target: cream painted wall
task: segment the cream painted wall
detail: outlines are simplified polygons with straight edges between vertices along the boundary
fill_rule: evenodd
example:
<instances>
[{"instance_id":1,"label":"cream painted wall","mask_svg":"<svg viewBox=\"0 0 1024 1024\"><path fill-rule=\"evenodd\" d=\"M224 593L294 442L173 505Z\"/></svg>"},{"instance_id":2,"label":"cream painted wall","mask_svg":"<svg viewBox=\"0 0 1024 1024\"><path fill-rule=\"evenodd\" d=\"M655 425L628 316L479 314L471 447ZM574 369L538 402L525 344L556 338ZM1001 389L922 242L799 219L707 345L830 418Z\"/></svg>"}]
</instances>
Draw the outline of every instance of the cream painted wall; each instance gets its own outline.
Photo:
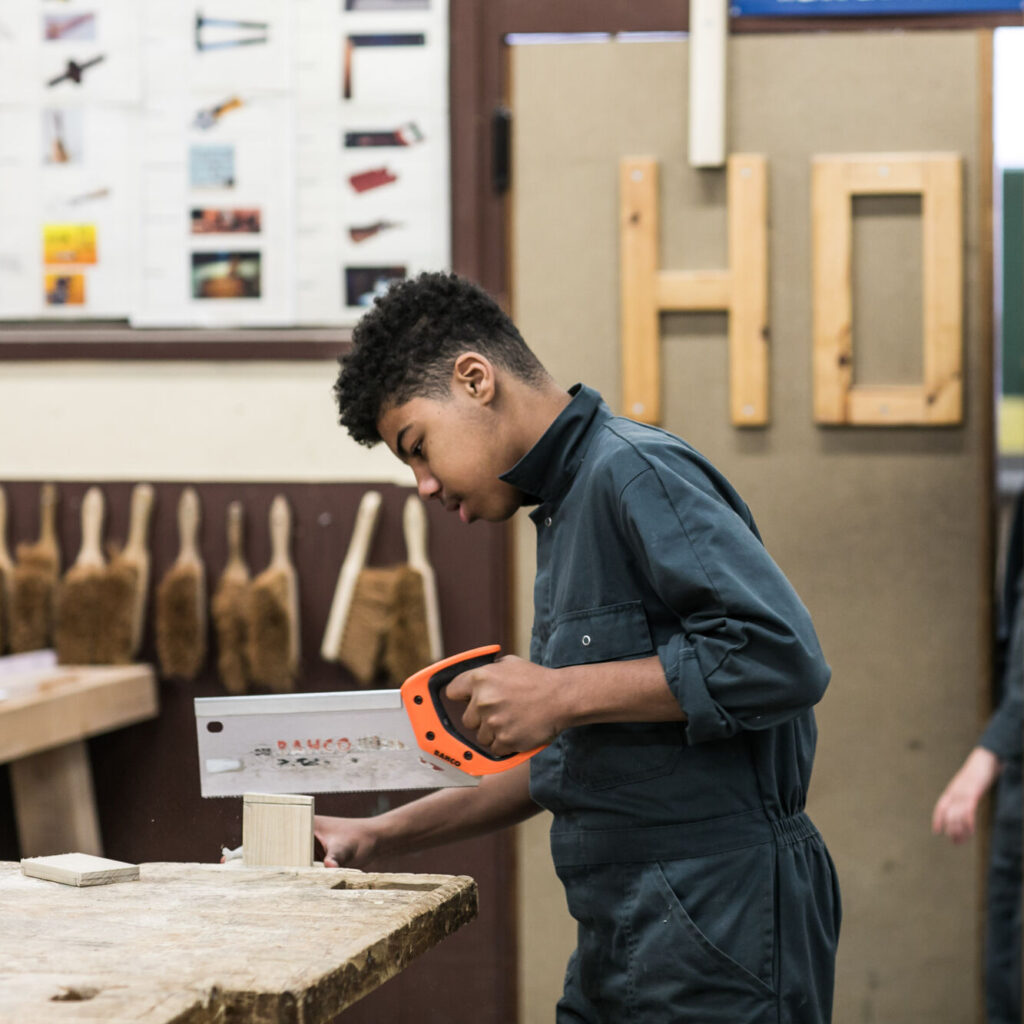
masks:
<instances>
[{"instance_id":1,"label":"cream painted wall","mask_svg":"<svg viewBox=\"0 0 1024 1024\"><path fill-rule=\"evenodd\" d=\"M337 368L335 362L166 362L144 361L7 363L0 371L0 480L61 479L314 482L347 480L412 483L408 472L382 445L370 450L352 442L337 422L332 390Z\"/></svg>"}]
</instances>

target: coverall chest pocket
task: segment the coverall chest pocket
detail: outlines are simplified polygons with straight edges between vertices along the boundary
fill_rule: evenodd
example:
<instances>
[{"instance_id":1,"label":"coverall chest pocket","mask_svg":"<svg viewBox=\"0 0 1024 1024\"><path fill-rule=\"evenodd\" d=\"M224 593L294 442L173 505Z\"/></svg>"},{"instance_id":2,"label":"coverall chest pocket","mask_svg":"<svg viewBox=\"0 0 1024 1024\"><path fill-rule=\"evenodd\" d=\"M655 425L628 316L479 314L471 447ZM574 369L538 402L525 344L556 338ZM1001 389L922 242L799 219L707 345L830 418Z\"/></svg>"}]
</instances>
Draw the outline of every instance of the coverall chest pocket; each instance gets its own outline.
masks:
<instances>
[{"instance_id":1,"label":"coverall chest pocket","mask_svg":"<svg viewBox=\"0 0 1024 1024\"><path fill-rule=\"evenodd\" d=\"M680 726L676 723L626 723L584 726L566 730L558 740L563 749L566 771L573 781L587 789L605 789L660 777L673 769L680 756L683 744ZM655 651L645 612L639 600L566 613L558 618L548 642L546 664L554 668L634 659L653 655Z\"/></svg>"}]
</instances>

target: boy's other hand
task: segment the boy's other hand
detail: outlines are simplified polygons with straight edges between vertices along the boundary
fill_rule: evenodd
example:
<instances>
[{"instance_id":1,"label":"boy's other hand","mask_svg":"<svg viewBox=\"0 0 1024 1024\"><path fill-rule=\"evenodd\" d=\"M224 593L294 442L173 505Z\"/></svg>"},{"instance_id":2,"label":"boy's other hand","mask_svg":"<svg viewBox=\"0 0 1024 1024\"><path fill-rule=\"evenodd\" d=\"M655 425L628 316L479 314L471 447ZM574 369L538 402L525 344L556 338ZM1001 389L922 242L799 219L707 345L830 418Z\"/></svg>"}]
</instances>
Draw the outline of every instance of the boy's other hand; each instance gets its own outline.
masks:
<instances>
[{"instance_id":1,"label":"boy's other hand","mask_svg":"<svg viewBox=\"0 0 1024 1024\"><path fill-rule=\"evenodd\" d=\"M314 815L314 835L324 849L324 867L340 867L363 868L372 860L376 850L377 842L376 836L369 822L364 819L335 817Z\"/></svg>"}]
</instances>

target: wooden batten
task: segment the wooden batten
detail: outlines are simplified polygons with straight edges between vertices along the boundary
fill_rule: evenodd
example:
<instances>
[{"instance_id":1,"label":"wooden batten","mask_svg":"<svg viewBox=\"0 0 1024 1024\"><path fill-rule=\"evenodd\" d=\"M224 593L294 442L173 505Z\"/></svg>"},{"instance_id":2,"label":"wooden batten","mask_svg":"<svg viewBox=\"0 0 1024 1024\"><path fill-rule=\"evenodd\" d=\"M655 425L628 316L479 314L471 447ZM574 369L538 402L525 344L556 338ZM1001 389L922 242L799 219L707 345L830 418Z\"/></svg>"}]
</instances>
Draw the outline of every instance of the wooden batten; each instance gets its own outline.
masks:
<instances>
[{"instance_id":1,"label":"wooden batten","mask_svg":"<svg viewBox=\"0 0 1024 1024\"><path fill-rule=\"evenodd\" d=\"M957 154L937 153L882 154L816 156L812 171L814 414L817 423L859 425L946 425L962 422L963 219L961 158ZM920 194L922 205L922 245L924 381L918 386L860 386L854 385L852 249L852 200L855 195Z\"/></svg>"},{"instance_id":2,"label":"wooden batten","mask_svg":"<svg viewBox=\"0 0 1024 1024\"><path fill-rule=\"evenodd\" d=\"M732 276L728 271L661 271L657 276L656 289L657 303L660 311L721 311L729 308L731 300Z\"/></svg>"},{"instance_id":3,"label":"wooden batten","mask_svg":"<svg viewBox=\"0 0 1024 1024\"><path fill-rule=\"evenodd\" d=\"M657 205L658 163L652 158L628 158L620 162L620 219L622 378L622 401L625 414L642 422L659 423L661 418L660 393L659 308L656 295L658 248Z\"/></svg>"},{"instance_id":4,"label":"wooden batten","mask_svg":"<svg viewBox=\"0 0 1024 1024\"><path fill-rule=\"evenodd\" d=\"M767 162L762 155L738 154L728 158L728 204L729 268L691 271L658 269L658 164L653 158L624 158L620 163L620 271L621 275L622 405L625 414L644 423L661 423L659 313L725 311L729 314L730 421L737 426L760 426L768 423L768 231Z\"/></svg>"},{"instance_id":5,"label":"wooden batten","mask_svg":"<svg viewBox=\"0 0 1024 1024\"><path fill-rule=\"evenodd\" d=\"M744 154L730 158L727 184L729 252L731 287L729 302L729 350L731 419L733 424L741 426L763 426L769 422L768 227L768 187L767 162L764 156Z\"/></svg>"},{"instance_id":6,"label":"wooden batten","mask_svg":"<svg viewBox=\"0 0 1024 1024\"><path fill-rule=\"evenodd\" d=\"M815 422L840 424L847 420L847 398L852 382L852 223L849 208L849 201L842 177L842 166L834 161L815 161L812 167L812 242L814 257L812 265L813 313L813 407Z\"/></svg>"}]
</instances>

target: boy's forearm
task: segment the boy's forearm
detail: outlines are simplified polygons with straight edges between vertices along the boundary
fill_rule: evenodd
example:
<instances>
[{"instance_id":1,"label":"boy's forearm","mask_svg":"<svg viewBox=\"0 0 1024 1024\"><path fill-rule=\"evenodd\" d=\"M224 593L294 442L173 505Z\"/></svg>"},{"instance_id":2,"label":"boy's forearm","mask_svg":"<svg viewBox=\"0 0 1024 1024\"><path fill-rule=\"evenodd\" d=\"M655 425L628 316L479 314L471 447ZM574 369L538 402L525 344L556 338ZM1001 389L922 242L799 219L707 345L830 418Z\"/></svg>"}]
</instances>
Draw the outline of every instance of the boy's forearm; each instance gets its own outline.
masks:
<instances>
[{"instance_id":1,"label":"boy's forearm","mask_svg":"<svg viewBox=\"0 0 1024 1024\"><path fill-rule=\"evenodd\" d=\"M524 763L508 771L484 778L477 787L440 790L374 818L378 854L393 854L437 846L479 835L518 823L537 813L540 809L529 797L529 765Z\"/></svg>"},{"instance_id":2,"label":"boy's forearm","mask_svg":"<svg viewBox=\"0 0 1024 1024\"><path fill-rule=\"evenodd\" d=\"M686 721L686 716L669 687L661 661L655 656L642 659L572 666L557 670L561 677L559 697L563 708L561 729L584 725L621 722Z\"/></svg>"}]
</instances>

